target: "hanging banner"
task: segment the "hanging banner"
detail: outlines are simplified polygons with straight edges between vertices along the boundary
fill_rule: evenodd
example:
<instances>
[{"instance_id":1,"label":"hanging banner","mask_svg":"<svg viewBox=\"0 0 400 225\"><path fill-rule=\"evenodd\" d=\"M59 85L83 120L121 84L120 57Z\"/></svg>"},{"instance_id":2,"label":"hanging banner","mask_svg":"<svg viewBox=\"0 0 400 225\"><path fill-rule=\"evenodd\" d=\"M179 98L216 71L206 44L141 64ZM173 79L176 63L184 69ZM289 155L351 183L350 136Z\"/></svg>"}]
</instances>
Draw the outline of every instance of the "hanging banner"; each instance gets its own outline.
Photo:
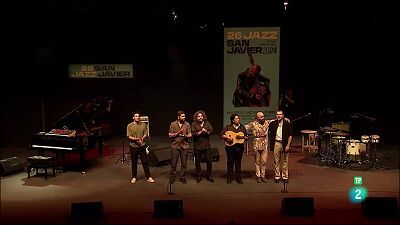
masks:
<instances>
[{"instance_id":1,"label":"hanging banner","mask_svg":"<svg viewBox=\"0 0 400 225\"><path fill-rule=\"evenodd\" d=\"M264 112L266 119L275 118L275 113L278 108L279 94L279 66L280 44L280 27L256 27L252 28L224 28L224 107L223 111L224 125L230 123L229 118L231 114L236 113L240 116L242 124L246 124L255 118L256 112L260 111Z\"/></svg>"},{"instance_id":2,"label":"hanging banner","mask_svg":"<svg viewBox=\"0 0 400 225\"><path fill-rule=\"evenodd\" d=\"M133 64L70 64L68 69L69 73L69 78L133 78Z\"/></svg>"}]
</instances>

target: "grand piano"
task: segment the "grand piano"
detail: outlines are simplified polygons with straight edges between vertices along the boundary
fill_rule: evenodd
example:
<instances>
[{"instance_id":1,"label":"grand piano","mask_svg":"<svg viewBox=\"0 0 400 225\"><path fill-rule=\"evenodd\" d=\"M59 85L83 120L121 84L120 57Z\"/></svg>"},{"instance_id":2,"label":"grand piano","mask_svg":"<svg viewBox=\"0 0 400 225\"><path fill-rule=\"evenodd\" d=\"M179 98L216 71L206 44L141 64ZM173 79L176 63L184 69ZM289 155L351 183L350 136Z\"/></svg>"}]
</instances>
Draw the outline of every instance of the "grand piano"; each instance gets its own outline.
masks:
<instances>
[{"instance_id":1,"label":"grand piano","mask_svg":"<svg viewBox=\"0 0 400 225\"><path fill-rule=\"evenodd\" d=\"M86 165L85 154L90 150L95 148L98 142L98 146L99 156L102 157L102 144L103 140L102 135L102 126L96 126L95 121L92 121L94 108L90 108L90 105L86 104L80 104L62 117L53 124L48 132L39 132L32 135L31 149L37 150L39 155L44 155L45 152L50 152L55 155L56 168L64 172L66 163L65 156L66 153L79 153L79 168L82 173L86 173Z\"/></svg>"}]
</instances>

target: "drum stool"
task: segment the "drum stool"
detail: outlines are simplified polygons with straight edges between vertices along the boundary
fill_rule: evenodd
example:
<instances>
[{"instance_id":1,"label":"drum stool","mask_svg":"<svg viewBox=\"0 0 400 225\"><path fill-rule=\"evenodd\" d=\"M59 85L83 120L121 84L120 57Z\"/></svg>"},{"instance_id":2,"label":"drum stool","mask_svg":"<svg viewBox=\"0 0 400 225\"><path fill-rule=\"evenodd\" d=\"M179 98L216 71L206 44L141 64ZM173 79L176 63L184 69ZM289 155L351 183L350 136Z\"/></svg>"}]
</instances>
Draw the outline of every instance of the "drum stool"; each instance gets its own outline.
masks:
<instances>
[{"instance_id":1,"label":"drum stool","mask_svg":"<svg viewBox=\"0 0 400 225\"><path fill-rule=\"evenodd\" d=\"M303 130L301 131L302 135L302 151L306 150L307 149L310 153L310 151L314 151L318 149L317 142L317 131L311 130Z\"/></svg>"}]
</instances>

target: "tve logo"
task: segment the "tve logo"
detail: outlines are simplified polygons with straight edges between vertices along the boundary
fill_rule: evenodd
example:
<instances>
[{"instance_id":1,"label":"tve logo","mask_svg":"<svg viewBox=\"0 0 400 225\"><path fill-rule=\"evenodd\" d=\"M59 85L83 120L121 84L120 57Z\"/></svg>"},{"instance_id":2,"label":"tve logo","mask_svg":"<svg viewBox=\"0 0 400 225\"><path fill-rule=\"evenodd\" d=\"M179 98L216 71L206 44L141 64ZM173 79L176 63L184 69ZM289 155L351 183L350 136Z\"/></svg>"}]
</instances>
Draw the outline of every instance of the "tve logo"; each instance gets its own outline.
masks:
<instances>
[{"instance_id":1,"label":"tve logo","mask_svg":"<svg viewBox=\"0 0 400 225\"><path fill-rule=\"evenodd\" d=\"M355 186L352 187L349 191L349 197L351 202L354 203L359 203L363 201L364 201L367 196L368 192L366 188L362 186L363 180L361 176L354 176L353 182Z\"/></svg>"}]
</instances>

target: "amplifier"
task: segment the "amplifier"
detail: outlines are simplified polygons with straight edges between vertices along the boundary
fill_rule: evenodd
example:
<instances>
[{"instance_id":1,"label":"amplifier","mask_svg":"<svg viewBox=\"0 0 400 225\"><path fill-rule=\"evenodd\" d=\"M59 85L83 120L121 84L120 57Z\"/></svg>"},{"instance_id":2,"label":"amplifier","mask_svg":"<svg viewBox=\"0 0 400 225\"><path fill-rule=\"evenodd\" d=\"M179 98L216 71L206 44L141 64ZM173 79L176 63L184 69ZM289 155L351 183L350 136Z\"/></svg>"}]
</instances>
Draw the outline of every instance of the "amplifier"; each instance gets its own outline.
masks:
<instances>
[{"instance_id":1,"label":"amplifier","mask_svg":"<svg viewBox=\"0 0 400 225\"><path fill-rule=\"evenodd\" d=\"M23 171L24 170L23 165L19 160L17 157L13 157L9 158L0 160L1 167L0 168L1 172L1 176L4 176L12 174Z\"/></svg>"},{"instance_id":2,"label":"amplifier","mask_svg":"<svg viewBox=\"0 0 400 225\"><path fill-rule=\"evenodd\" d=\"M210 148L205 155L205 157L202 157L201 161L202 163L206 162L205 158L206 156L208 160L209 159L212 162L219 161L220 157L220 155L218 149L219 148Z\"/></svg>"}]
</instances>

